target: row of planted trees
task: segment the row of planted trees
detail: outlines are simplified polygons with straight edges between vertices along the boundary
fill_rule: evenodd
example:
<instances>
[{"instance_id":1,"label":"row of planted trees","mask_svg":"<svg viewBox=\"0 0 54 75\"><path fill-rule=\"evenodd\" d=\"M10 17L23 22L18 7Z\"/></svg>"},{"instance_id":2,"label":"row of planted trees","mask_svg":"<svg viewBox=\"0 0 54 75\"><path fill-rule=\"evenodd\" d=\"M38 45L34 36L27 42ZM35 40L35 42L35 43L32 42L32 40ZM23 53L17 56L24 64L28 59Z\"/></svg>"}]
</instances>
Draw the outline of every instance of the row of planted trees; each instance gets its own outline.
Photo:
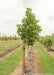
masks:
<instances>
[{"instance_id":1,"label":"row of planted trees","mask_svg":"<svg viewBox=\"0 0 54 75\"><path fill-rule=\"evenodd\" d=\"M51 48L51 47L54 43L54 33L51 34L53 35L48 35L40 37L39 41L46 46L46 47Z\"/></svg>"},{"instance_id":2,"label":"row of planted trees","mask_svg":"<svg viewBox=\"0 0 54 75\"><path fill-rule=\"evenodd\" d=\"M17 32L19 36L20 36L23 41L23 75L24 75L25 71L25 43L28 45L28 49L30 45L33 46L35 41L38 37L41 30L42 30L40 26L38 25L39 21L39 20L36 19L34 13L32 13L32 9L28 8L26 10L25 16L22 20L22 24L18 24L17 27Z\"/></svg>"},{"instance_id":3,"label":"row of planted trees","mask_svg":"<svg viewBox=\"0 0 54 75\"><path fill-rule=\"evenodd\" d=\"M12 40L16 40L21 39L15 35L16 36L10 36L2 35L4 36L0 36L0 41L5 41Z\"/></svg>"}]
</instances>

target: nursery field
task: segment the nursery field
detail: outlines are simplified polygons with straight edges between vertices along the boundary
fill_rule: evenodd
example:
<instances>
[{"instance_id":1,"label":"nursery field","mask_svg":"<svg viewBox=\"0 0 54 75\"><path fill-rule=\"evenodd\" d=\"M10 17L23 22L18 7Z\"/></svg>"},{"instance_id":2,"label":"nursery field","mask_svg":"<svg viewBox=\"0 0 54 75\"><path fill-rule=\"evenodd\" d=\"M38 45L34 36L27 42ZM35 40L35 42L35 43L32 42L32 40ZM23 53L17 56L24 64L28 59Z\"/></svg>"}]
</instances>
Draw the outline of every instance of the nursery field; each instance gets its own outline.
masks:
<instances>
[{"instance_id":1,"label":"nursery field","mask_svg":"<svg viewBox=\"0 0 54 75\"><path fill-rule=\"evenodd\" d=\"M14 51L21 46L22 46L22 40L11 40L7 41L0 41L0 60L8 55Z\"/></svg>"},{"instance_id":2,"label":"nursery field","mask_svg":"<svg viewBox=\"0 0 54 75\"><path fill-rule=\"evenodd\" d=\"M22 40L9 40L9 41L0 41L0 75L9 75L10 72L16 67L17 64L19 63L20 59L22 58L22 47L21 46L22 46ZM12 65L10 66L10 65ZM10 53L10 54L9 54ZM2 58L3 58L3 59ZM2 60L1 59L2 59Z\"/></svg>"},{"instance_id":3,"label":"nursery field","mask_svg":"<svg viewBox=\"0 0 54 75\"><path fill-rule=\"evenodd\" d=\"M10 40L6 41L0 41L0 51L5 50L9 48L13 47L22 43L22 40Z\"/></svg>"},{"instance_id":4,"label":"nursery field","mask_svg":"<svg viewBox=\"0 0 54 75\"><path fill-rule=\"evenodd\" d=\"M33 13L31 8L26 8L25 16L23 19L22 17L21 24L16 24L17 26L17 34L18 36L15 35L13 36L10 35L10 36L0 34L0 75L54 75L54 33L51 34L53 35L49 35L43 36L39 35L39 34L42 30L41 26L39 24L39 20L37 19L36 18L34 13ZM11 23L13 22L11 21L10 21Z\"/></svg>"},{"instance_id":5,"label":"nursery field","mask_svg":"<svg viewBox=\"0 0 54 75\"><path fill-rule=\"evenodd\" d=\"M11 41L2 41L0 42L1 45L0 46L1 48L0 49L1 54L0 54L0 59L3 58L2 60L0 60L0 75L10 75L11 72L14 70L14 69L18 64L22 58L22 40L11 40ZM5 58L3 58L4 56L2 58L1 55L2 53L4 54L7 50L11 50L12 48L13 52L12 51L10 51L11 54L8 55L8 56L5 56ZM3 50L2 52L1 50ZM26 47L27 48L27 47ZM8 53L9 53L9 52ZM6 55L7 55L7 54Z\"/></svg>"},{"instance_id":6,"label":"nursery field","mask_svg":"<svg viewBox=\"0 0 54 75\"><path fill-rule=\"evenodd\" d=\"M27 52L27 58L25 58L25 64L26 66L25 67L26 73L30 68L32 72L35 71L34 75L35 74L38 72L38 74L42 75L40 74L45 75L54 75L54 57L53 57L48 53L50 52L46 52L44 48L37 42L36 42L34 46L33 46L31 51L31 47L29 47L29 52ZM0 59L2 58L4 59L0 60L0 71L0 75L14 75L14 73L15 75L14 70L19 64L22 59L23 52L22 49L22 40L12 40L10 41L1 41L0 44L4 43L3 44L1 47L4 48L2 47L3 45L5 49L1 50L0 51L2 53L8 50L9 50L13 49L13 53L11 50L10 53L12 53L7 56L3 56L6 58L0 57ZM22 67L22 66L23 65L21 65L18 70L20 69L21 71ZM31 63L33 67L34 65L35 66L33 70L33 68L32 66L31 68ZM28 48L26 45L26 50ZM6 49L5 46L8 46ZM11 46L8 45L12 44L11 45ZM28 58L29 60L30 61L27 60ZM14 72L13 73L13 74L10 73ZM29 62L29 67L28 65ZM0 55L1 57L1 53ZM22 64L22 62L20 63ZM34 61L35 60L37 61ZM18 72L19 74L19 71Z\"/></svg>"},{"instance_id":7,"label":"nursery field","mask_svg":"<svg viewBox=\"0 0 54 75\"><path fill-rule=\"evenodd\" d=\"M50 52L45 51L45 49L37 42L36 44L36 48L38 51L40 55L41 59L41 69L44 71L42 72L47 74L45 75L54 75L54 57L53 57L48 53Z\"/></svg>"}]
</instances>

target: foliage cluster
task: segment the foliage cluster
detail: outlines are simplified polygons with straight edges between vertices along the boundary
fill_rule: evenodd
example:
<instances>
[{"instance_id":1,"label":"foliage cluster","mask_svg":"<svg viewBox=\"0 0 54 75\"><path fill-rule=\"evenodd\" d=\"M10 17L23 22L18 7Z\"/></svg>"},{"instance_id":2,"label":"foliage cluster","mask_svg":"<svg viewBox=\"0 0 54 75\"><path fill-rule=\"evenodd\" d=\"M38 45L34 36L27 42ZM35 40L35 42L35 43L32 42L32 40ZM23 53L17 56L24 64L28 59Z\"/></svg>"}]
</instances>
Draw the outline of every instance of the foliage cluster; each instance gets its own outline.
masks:
<instances>
[{"instance_id":1,"label":"foliage cluster","mask_svg":"<svg viewBox=\"0 0 54 75\"><path fill-rule=\"evenodd\" d=\"M37 39L39 34L42 29L41 30L41 26L38 25L39 21L39 20L36 19L34 14L32 13L32 9L28 8L26 10L25 16L22 20L22 24L18 24L17 27L18 27L17 31L18 35L22 38L20 39L25 39L25 41L27 44L28 45L33 45L35 40Z\"/></svg>"},{"instance_id":2,"label":"foliage cluster","mask_svg":"<svg viewBox=\"0 0 54 75\"><path fill-rule=\"evenodd\" d=\"M48 35L44 37L40 37L40 40L38 40L48 47L50 47L54 45L54 32L52 35Z\"/></svg>"}]
</instances>

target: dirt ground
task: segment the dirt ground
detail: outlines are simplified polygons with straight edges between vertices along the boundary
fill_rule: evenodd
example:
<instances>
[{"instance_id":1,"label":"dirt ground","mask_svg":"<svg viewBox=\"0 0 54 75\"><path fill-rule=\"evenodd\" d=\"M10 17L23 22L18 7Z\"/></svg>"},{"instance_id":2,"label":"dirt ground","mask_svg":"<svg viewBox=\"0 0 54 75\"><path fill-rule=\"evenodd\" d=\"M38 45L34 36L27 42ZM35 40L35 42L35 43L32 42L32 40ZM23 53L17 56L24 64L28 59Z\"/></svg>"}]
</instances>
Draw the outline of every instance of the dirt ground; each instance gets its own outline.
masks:
<instances>
[{"instance_id":1,"label":"dirt ground","mask_svg":"<svg viewBox=\"0 0 54 75\"><path fill-rule=\"evenodd\" d=\"M26 51L25 58L25 75L36 75L36 73L43 73L40 68L41 59L38 52L35 48L35 46L31 47L30 45L29 50ZM22 59L19 64L10 75L22 75Z\"/></svg>"},{"instance_id":2,"label":"dirt ground","mask_svg":"<svg viewBox=\"0 0 54 75\"><path fill-rule=\"evenodd\" d=\"M54 57L54 52L50 51L49 53Z\"/></svg>"},{"instance_id":3,"label":"dirt ground","mask_svg":"<svg viewBox=\"0 0 54 75\"><path fill-rule=\"evenodd\" d=\"M13 52L21 46L23 45L21 44L19 45L18 45L14 47L12 47L8 49L4 50L4 52L1 52L0 55L0 62L2 60Z\"/></svg>"}]
</instances>

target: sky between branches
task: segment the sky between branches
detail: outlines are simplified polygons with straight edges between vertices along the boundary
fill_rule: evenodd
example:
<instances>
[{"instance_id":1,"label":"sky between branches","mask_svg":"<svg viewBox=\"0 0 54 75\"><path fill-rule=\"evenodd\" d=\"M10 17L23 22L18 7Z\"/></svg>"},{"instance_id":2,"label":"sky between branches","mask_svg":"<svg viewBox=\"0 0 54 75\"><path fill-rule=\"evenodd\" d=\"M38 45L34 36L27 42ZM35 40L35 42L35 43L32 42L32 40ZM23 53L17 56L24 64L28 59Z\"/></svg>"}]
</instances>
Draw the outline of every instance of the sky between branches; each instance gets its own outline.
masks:
<instances>
[{"instance_id":1,"label":"sky between branches","mask_svg":"<svg viewBox=\"0 0 54 75\"><path fill-rule=\"evenodd\" d=\"M25 15L26 8L28 7L33 9L33 13L35 14L36 18L40 20L39 24L42 28L43 30L40 35L47 35L48 33L48 35L52 33L54 33L54 0L0 0L0 32L3 36L3 34L10 35L15 35L17 30L16 24L22 23L21 22L21 20Z\"/></svg>"}]
</instances>

